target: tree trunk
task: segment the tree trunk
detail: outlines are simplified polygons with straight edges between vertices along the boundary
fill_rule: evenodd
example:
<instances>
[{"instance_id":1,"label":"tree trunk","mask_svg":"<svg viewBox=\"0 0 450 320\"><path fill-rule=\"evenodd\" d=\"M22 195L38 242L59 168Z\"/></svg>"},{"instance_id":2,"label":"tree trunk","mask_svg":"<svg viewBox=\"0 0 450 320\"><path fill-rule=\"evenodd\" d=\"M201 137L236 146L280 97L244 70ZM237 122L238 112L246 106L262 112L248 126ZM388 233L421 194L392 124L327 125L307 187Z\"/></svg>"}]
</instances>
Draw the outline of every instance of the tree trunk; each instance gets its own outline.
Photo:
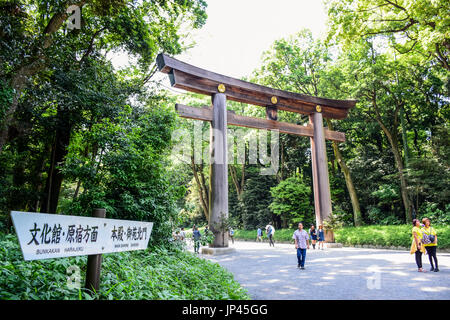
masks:
<instances>
[{"instance_id":1,"label":"tree trunk","mask_svg":"<svg viewBox=\"0 0 450 320\"><path fill-rule=\"evenodd\" d=\"M64 159L68 152L67 148L68 148L70 141L71 128L70 119L70 114L66 114L65 112L58 108L58 118L54 144L52 148L51 161L46 183L44 198L42 202L40 212L52 213L56 213L60 191L63 179L63 175L61 171L58 167L60 165L64 162Z\"/></svg>"},{"instance_id":2,"label":"tree trunk","mask_svg":"<svg viewBox=\"0 0 450 320\"><path fill-rule=\"evenodd\" d=\"M351 177L350 171L343 158L338 146L337 142L333 141L332 144L335 157L344 175L345 180L346 184L350 197L353 209L354 223L355 226L361 226L363 223L362 216L360 208L359 200ZM334 130L330 119L326 119L328 128L330 130Z\"/></svg>"},{"instance_id":3,"label":"tree trunk","mask_svg":"<svg viewBox=\"0 0 450 320\"><path fill-rule=\"evenodd\" d=\"M402 199L405 211L405 220L408 224L412 219L412 212L411 207L412 205L408 195L407 184L406 178L404 174L404 168L402 159L399 148L397 136L395 132L391 132L384 124L381 120L376 104L373 105L377 114L376 121L378 122L386 136L390 144L398 171L399 176ZM393 130L396 130L398 122L396 121L400 106L397 107L394 113L394 121Z\"/></svg>"},{"instance_id":4,"label":"tree trunk","mask_svg":"<svg viewBox=\"0 0 450 320\"><path fill-rule=\"evenodd\" d=\"M233 165L229 165L230 174L234 185L236 190L237 196L239 201L242 201L242 195L244 187L245 179L245 162L241 167L241 176L239 181L236 170L234 166Z\"/></svg>"},{"instance_id":5,"label":"tree trunk","mask_svg":"<svg viewBox=\"0 0 450 320\"><path fill-rule=\"evenodd\" d=\"M404 110L403 105L400 110L400 120L402 131L402 137L404 153L405 163L405 168L408 168L409 166L409 150L407 136L406 126L404 118Z\"/></svg>"},{"instance_id":6,"label":"tree trunk","mask_svg":"<svg viewBox=\"0 0 450 320\"><path fill-rule=\"evenodd\" d=\"M202 210L204 213L206 219L209 223L209 201L208 190L206 189L206 185L204 184L204 180L203 173L198 171L203 171L203 165L200 165L200 169L197 169L197 167L194 162L194 157L195 156L191 155L191 168L192 168L197 187L200 199L200 203Z\"/></svg>"},{"instance_id":7,"label":"tree trunk","mask_svg":"<svg viewBox=\"0 0 450 320\"><path fill-rule=\"evenodd\" d=\"M390 140L391 147L398 170L400 183L401 187L401 192L403 203L405 210L405 215L407 224L412 221L411 202L408 195L406 178L404 174L404 169L402 160L399 148L397 139L392 139L392 136Z\"/></svg>"}]
</instances>

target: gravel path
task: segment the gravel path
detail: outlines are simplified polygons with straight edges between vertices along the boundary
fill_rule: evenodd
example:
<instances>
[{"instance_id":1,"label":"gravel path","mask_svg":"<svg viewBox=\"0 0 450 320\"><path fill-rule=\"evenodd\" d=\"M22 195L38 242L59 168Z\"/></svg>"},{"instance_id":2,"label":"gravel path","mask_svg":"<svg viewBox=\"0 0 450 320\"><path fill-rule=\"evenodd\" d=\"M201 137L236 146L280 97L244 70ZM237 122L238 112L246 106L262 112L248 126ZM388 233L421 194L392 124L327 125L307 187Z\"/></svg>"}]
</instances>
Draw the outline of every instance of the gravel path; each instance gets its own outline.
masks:
<instances>
[{"instance_id":1,"label":"gravel path","mask_svg":"<svg viewBox=\"0 0 450 320\"><path fill-rule=\"evenodd\" d=\"M374 300L378 299L389 300L401 299L414 300L430 299L441 300L450 300L450 253L437 253L440 272L433 272L421 273L417 272L414 256L405 251L374 249L346 248L330 248L323 250L307 250L305 270L301 270L297 268L296 250L292 244L275 244L275 247L269 247L268 243L263 243L236 241L229 246L236 248L236 253L214 256L199 254L204 258L216 262L234 274L235 279L247 290L253 300L294 300L298 299L319 300L331 299L336 300L362 299ZM430 268L428 256L423 256L423 264L426 271Z\"/></svg>"}]
</instances>

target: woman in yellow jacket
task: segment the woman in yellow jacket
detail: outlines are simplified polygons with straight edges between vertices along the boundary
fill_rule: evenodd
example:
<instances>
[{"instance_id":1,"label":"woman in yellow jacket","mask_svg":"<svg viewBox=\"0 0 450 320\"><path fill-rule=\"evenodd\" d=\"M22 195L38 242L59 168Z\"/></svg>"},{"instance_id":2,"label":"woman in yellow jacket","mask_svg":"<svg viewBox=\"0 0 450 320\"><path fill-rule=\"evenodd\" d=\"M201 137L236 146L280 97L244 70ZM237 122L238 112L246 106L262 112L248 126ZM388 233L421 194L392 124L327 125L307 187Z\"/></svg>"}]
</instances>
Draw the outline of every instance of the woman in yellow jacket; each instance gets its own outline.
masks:
<instances>
[{"instance_id":1,"label":"woman in yellow jacket","mask_svg":"<svg viewBox=\"0 0 450 320\"><path fill-rule=\"evenodd\" d=\"M423 239L421 227L420 229L420 222L418 219L414 219L413 221L412 236L412 241L410 253L415 255L415 259L418 269L419 272L426 272L422 267L422 253L425 253L425 249L422 243L422 237Z\"/></svg>"},{"instance_id":2,"label":"woman in yellow jacket","mask_svg":"<svg viewBox=\"0 0 450 320\"><path fill-rule=\"evenodd\" d=\"M430 271L439 272L438 263L437 256L436 258L437 240L437 236L436 232L432 226L431 228L431 223L429 219L428 218L424 218L423 217L422 222L425 226L421 229L422 233L424 246L427 252L431 266L431 267ZM435 263L433 264L433 258Z\"/></svg>"}]
</instances>

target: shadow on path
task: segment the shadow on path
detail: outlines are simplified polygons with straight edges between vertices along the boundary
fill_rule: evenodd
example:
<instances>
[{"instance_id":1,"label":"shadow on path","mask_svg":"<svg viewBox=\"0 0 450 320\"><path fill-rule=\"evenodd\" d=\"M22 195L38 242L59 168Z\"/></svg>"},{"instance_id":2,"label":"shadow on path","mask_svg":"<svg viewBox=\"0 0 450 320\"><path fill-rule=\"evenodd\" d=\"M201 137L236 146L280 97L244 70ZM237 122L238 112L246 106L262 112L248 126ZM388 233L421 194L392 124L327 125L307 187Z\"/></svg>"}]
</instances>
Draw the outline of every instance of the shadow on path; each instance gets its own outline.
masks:
<instances>
[{"instance_id":1,"label":"shadow on path","mask_svg":"<svg viewBox=\"0 0 450 320\"><path fill-rule=\"evenodd\" d=\"M278 244L274 247L270 247L266 243L236 242L230 246L236 247L236 253L220 256L213 256L201 255L202 257L218 263L234 274L235 279L247 290L253 299L264 299L273 300L296 299L322 300L333 299L339 300L356 299L381 299L385 300L398 299L426 299L445 300L450 299L450 254L438 254L440 273L433 272L421 273L417 272L414 256L408 252L378 249L340 248L307 251L305 270L297 269L296 251L293 245L287 244ZM422 258L425 269L429 269L428 255Z\"/></svg>"}]
</instances>

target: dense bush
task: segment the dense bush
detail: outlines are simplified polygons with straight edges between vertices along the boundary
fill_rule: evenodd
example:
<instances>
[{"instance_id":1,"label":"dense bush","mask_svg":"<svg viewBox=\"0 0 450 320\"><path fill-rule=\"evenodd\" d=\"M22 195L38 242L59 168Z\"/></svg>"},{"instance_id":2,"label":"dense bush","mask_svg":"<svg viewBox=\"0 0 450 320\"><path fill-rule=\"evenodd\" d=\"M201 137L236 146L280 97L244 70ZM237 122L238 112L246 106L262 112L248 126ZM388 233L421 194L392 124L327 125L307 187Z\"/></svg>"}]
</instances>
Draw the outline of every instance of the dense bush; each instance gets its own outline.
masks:
<instances>
[{"instance_id":1,"label":"dense bush","mask_svg":"<svg viewBox=\"0 0 450 320\"><path fill-rule=\"evenodd\" d=\"M282 181L275 187L271 187L271 193L273 200L269 207L272 212L282 217L283 227L293 226L302 221L309 220L313 220L313 213L314 211L310 201L309 196L311 193L311 188L302 182L302 180L297 177L291 177Z\"/></svg>"},{"instance_id":2,"label":"dense bush","mask_svg":"<svg viewBox=\"0 0 450 320\"><path fill-rule=\"evenodd\" d=\"M370 223L376 225L400 225L404 223L402 219L396 215L391 213L392 214L388 214L377 207L373 206L369 206L368 213L367 217Z\"/></svg>"},{"instance_id":3,"label":"dense bush","mask_svg":"<svg viewBox=\"0 0 450 320\"><path fill-rule=\"evenodd\" d=\"M379 226L346 227L340 229L335 232L335 240L346 245L373 245L409 247L411 244L411 233L412 225L400 225L382 226L378 225ZM438 235L438 248L450 248L450 226L442 225L432 226L435 228Z\"/></svg>"},{"instance_id":4,"label":"dense bush","mask_svg":"<svg viewBox=\"0 0 450 320\"><path fill-rule=\"evenodd\" d=\"M273 220L271 211L269 210L269 206L272 200L270 189L277 184L274 176L270 175L259 175L259 169L255 167L251 167L246 174L248 178L247 178L242 196L242 217L243 227L246 229L251 229L256 228L259 226L264 226Z\"/></svg>"},{"instance_id":5,"label":"dense bush","mask_svg":"<svg viewBox=\"0 0 450 320\"><path fill-rule=\"evenodd\" d=\"M421 206L420 211L422 215L427 217L432 221L439 224L450 224L450 204L445 205L445 210L440 210L437 205L439 204L435 203L426 202Z\"/></svg>"},{"instance_id":6,"label":"dense bush","mask_svg":"<svg viewBox=\"0 0 450 320\"><path fill-rule=\"evenodd\" d=\"M72 266L79 267L81 279L81 287L84 287L87 256L31 261L24 261L15 235L0 235L0 299L54 299L58 300L67 299L119 299L123 300L148 299L187 299L191 300L204 299L249 299L248 295L233 278L231 274L216 264L204 259L199 258L188 252L177 250L158 249L127 252L103 255L100 290L95 294L91 294L85 289L70 289L67 284L67 278L74 274L67 269Z\"/></svg>"}]
</instances>

